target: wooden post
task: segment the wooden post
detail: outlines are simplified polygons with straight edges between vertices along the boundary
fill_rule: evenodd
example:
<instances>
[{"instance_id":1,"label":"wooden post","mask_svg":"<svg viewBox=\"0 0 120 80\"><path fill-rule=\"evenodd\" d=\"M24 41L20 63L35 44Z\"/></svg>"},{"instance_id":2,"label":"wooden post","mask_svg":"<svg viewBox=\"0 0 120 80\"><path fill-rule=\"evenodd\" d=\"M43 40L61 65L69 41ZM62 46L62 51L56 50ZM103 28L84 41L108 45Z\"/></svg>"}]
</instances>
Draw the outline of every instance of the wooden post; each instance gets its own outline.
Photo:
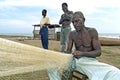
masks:
<instances>
[{"instance_id":1,"label":"wooden post","mask_svg":"<svg viewBox=\"0 0 120 80\"><path fill-rule=\"evenodd\" d=\"M35 24L34 27L33 34L35 30ZM35 34L32 35L34 35L33 38L34 40L35 38Z\"/></svg>"}]
</instances>

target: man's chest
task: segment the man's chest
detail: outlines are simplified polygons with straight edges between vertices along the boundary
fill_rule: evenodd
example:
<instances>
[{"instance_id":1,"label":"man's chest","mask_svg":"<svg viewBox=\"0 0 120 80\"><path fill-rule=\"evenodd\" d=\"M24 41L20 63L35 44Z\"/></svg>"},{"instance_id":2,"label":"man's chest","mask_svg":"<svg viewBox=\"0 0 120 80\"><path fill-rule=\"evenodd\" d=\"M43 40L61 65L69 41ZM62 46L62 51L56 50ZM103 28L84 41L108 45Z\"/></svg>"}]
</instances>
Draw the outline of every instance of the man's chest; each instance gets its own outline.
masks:
<instances>
[{"instance_id":1,"label":"man's chest","mask_svg":"<svg viewBox=\"0 0 120 80\"><path fill-rule=\"evenodd\" d=\"M91 37L90 37L89 33L86 33L82 34L77 34L73 36L73 40L75 44L80 46L81 45L90 45L92 41Z\"/></svg>"}]
</instances>

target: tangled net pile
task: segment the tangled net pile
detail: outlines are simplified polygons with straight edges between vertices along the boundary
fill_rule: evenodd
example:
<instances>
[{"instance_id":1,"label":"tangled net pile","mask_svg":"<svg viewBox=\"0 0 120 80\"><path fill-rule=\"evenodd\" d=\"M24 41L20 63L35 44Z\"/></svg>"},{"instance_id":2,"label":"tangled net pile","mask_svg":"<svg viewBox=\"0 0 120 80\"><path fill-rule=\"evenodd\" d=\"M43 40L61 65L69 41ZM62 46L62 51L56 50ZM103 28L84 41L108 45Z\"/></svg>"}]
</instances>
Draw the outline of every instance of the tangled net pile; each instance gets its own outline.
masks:
<instances>
[{"instance_id":1,"label":"tangled net pile","mask_svg":"<svg viewBox=\"0 0 120 80\"><path fill-rule=\"evenodd\" d=\"M62 54L62 53L49 50L47 50L33 46L20 43L4 39L0 38L0 80L50 80L47 78L45 78L47 74L47 70L52 69L58 69L59 72L63 72L61 71L67 69L70 64L71 66L72 56L73 55L66 54Z\"/></svg>"}]
</instances>

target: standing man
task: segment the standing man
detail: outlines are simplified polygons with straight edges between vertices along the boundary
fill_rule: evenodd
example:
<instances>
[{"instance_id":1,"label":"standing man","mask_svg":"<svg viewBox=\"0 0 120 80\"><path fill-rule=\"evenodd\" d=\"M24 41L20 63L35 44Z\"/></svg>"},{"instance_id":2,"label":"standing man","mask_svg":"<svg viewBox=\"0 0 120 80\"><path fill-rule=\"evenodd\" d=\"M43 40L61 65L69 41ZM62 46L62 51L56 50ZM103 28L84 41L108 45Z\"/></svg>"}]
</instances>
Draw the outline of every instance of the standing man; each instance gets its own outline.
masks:
<instances>
[{"instance_id":1,"label":"standing man","mask_svg":"<svg viewBox=\"0 0 120 80\"><path fill-rule=\"evenodd\" d=\"M62 26L61 28L60 39L61 48L61 52L64 52L66 48L66 44L68 39L68 36L71 30L71 26L70 26L72 18L73 12L68 10L68 6L67 3L62 3L62 9L64 13L64 14L61 15L61 20L60 18L59 24L63 25Z\"/></svg>"},{"instance_id":2,"label":"standing man","mask_svg":"<svg viewBox=\"0 0 120 80\"><path fill-rule=\"evenodd\" d=\"M47 15L47 10L45 9L42 10L42 15L43 17L40 22L40 32L42 45L44 49L48 49L48 26L50 25L50 21L49 17L45 16Z\"/></svg>"},{"instance_id":3,"label":"standing man","mask_svg":"<svg viewBox=\"0 0 120 80\"><path fill-rule=\"evenodd\" d=\"M70 32L69 39L68 43L67 52L70 53L74 43L75 47L75 49L72 53L72 54L74 58L74 63L75 63L77 64L73 64L75 69L76 70L82 73L87 75L89 79L90 80L120 80L120 70L117 68L113 66L103 63L100 62L95 58L98 57L101 55L101 46L99 41L98 34L97 30L93 28L87 27L84 25L85 20L84 16L82 12L78 11L73 14L72 22L74 26L75 30L75 31Z\"/></svg>"}]
</instances>

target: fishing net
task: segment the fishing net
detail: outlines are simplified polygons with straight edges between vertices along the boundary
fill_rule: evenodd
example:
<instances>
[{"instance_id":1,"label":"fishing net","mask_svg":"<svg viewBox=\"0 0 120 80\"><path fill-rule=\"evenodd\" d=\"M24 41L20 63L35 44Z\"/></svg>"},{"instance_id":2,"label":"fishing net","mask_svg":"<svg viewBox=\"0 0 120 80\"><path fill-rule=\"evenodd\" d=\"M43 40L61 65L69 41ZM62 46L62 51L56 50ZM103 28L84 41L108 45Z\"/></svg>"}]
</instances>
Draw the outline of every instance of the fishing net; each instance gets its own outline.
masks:
<instances>
[{"instance_id":1,"label":"fishing net","mask_svg":"<svg viewBox=\"0 0 120 80\"><path fill-rule=\"evenodd\" d=\"M33 46L20 43L4 39L0 38L0 80L49 80L48 73L47 75L47 70L53 69L57 69L57 70L60 74L61 75L63 71L63 70L67 70L71 64L72 59L72 55L68 54L64 54L62 53L49 50L47 50Z\"/></svg>"}]
</instances>

